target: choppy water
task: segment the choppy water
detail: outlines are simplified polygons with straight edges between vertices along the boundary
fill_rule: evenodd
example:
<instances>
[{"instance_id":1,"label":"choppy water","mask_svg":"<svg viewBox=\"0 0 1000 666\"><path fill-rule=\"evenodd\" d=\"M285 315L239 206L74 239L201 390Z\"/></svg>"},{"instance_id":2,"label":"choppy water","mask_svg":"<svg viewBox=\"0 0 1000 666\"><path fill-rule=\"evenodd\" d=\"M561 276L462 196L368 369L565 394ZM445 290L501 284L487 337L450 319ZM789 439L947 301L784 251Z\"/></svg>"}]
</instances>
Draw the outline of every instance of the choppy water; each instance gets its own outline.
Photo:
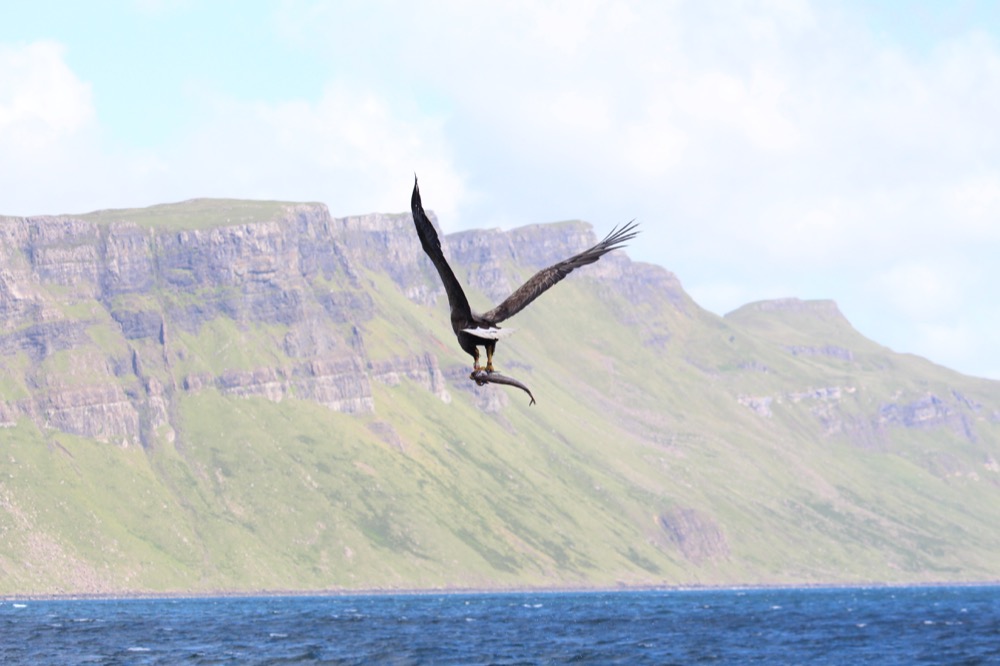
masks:
<instances>
[{"instance_id":1,"label":"choppy water","mask_svg":"<svg viewBox=\"0 0 1000 666\"><path fill-rule=\"evenodd\" d=\"M784 664L1000 664L1000 587L937 587L929 588L812 589L414 595L176 599L0 601L0 664L253 664L292 663L353 664L613 664L773 663Z\"/></svg>"}]
</instances>

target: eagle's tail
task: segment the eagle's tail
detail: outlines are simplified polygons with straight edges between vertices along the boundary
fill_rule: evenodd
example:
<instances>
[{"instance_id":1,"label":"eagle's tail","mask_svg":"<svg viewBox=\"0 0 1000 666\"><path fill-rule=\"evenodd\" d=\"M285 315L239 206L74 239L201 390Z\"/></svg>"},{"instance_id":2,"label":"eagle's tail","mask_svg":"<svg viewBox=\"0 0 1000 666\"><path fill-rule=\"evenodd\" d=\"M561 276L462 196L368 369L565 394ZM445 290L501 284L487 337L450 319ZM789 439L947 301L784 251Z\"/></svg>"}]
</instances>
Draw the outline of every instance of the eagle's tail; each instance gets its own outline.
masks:
<instances>
[{"instance_id":1,"label":"eagle's tail","mask_svg":"<svg viewBox=\"0 0 1000 666\"><path fill-rule=\"evenodd\" d=\"M480 328L468 328L462 329L463 331L484 339L500 340L512 334L516 329L493 327L486 327Z\"/></svg>"}]
</instances>

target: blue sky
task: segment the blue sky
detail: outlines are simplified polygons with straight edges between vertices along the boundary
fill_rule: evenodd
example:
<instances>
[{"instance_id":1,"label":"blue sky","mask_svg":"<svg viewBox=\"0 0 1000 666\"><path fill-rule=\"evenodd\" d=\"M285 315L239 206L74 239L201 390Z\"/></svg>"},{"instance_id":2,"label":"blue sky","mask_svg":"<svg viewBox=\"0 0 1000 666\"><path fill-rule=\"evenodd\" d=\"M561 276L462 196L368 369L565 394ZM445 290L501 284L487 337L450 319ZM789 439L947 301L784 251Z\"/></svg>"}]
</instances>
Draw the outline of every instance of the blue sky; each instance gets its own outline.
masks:
<instances>
[{"instance_id":1,"label":"blue sky","mask_svg":"<svg viewBox=\"0 0 1000 666\"><path fill-rule=\"evenodd\" d=\"M862 333L898 351L916 353L968 374L1000 378L1000 122L1000 2L810 2L806 0L486 2L185 1L37 2L0 5L0 214L27 215L149 205L198 197L239 197L324 202L334 215L406 211L413 172L446 231L580 218L593 223L598 234L635 217L645 230L629 255L673 270L698 303L720 315L749 301L778 297L831 298Z\"/></svg>"}]
</instances>

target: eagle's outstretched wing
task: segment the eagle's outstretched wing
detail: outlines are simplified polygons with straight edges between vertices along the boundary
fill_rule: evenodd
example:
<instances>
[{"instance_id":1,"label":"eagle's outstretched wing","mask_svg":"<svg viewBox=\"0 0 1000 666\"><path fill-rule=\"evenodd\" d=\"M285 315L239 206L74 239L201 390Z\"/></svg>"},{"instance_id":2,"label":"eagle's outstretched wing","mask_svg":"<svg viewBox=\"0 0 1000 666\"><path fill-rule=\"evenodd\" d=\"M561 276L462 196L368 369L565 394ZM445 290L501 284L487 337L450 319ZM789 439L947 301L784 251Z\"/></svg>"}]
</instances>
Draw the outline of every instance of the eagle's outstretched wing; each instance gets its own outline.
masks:
<instances>
[{"instance_id":1,"label":"eagle's outstretched wing","mask_svg":"<svg viewBox=\"0 0 1000 666\"><path fill-rule=\"evenodd\" d=\"M445 289L453 318L457 315L462 318L467 319L471 317L471 311L467 298L461 285L445 259L437 232L423 210L416 177L411 198L411 208L413 220L423 249L430 259L437 270Z\"/></svg>"},{"instance_id":2,"label":"eagle's outstretched wing","mask_svg":"<svg viewBox=\"0 0 1000 666\"><path fill-rule=\"evenodd\" d=\"M596 262L601 256L620 247L638 234L637 224L631 221L620 229L614 229L600 242L588 249L538 272L497 306L483 315L484 319L493 323L500 323L520 311L545 291L557 283L576 268Z\"/></svg>"}]
</instances>

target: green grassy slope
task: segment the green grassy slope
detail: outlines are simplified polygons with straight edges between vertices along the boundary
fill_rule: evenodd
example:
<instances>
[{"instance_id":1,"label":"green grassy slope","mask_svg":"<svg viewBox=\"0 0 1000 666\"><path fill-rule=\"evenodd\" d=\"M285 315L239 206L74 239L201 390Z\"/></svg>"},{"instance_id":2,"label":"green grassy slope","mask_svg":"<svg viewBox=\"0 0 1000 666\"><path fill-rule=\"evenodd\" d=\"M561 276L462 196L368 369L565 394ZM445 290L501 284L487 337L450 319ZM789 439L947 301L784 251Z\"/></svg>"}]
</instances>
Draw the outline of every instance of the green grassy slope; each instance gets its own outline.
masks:
<instances>
[{"instance_id":1,"label":"green grassy slope","mask_svg":"<svg viewBox=\"0 0 1000 666\"><path fill-rule=\"evenodd\" d=\"M180 230L212 228L218 226L263 222L281 218L297 204L286 202L254 200L212 199L194 199L185 202L159 205L136 209L112 209L96 211L75 217L99 224L118 222L130 222L144 228Z\"/></svg>"},{"instance_id":2,"label":"green grassy slope","mask_svg":"<svg viewBox=\"0 0 1000 666\"><path fill-rule=\"evenodd\" d=\"M654 290L630 301L609 281L587 277L585 268L509 322L518 333L500 344L496 366L530 386L539 403L530 408L523 393L501 387L477 388L464 379L469 361L454 342L443 301L428 308L408 300L391 280L370 269L360 278L375 303L375 316L360 325L371 361L431 351L449 378L450 403L406 379L393 386L372 382L375 412L349 416L292 396L279 402L223 395L213 388L175 394L170 428L160 429L147 448L101 443L38 427L24 418L0 433L0 594L398 588L966 581L1000 579L1000 433L998 384L962 376L912 356L898 355L860 336L830 304L752 305L720 319L684 297L679 304ZM148 369L166 383L197 373L280 365L283 327L217 319L197 332L178 333L171 343L185 350L176 364ZM952 412L946 417L897 424L891 417L933 394ZM503 392L507 406L485 413L476 402L479 391ZM531 271L506 265L513 282ZM470 289L473 305L487 306L486 298ZM101 348L117 349L108 330ZM153 293L150 303L175 296ZM16 381L5 392L25 391Z\"/></svg>"}]
</instances>

